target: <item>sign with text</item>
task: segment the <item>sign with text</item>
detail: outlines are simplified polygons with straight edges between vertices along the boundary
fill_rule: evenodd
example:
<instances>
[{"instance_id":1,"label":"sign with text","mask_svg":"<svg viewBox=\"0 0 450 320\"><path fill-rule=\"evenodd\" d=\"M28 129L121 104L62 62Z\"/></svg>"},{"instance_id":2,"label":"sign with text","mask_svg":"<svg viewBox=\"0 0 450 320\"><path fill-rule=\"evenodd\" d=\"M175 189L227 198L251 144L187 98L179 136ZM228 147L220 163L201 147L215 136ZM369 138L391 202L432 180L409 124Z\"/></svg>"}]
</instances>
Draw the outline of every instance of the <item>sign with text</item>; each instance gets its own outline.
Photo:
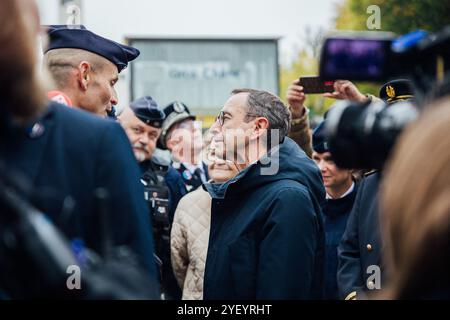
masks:
<instances>
[{"instance_id":1,"label":"sign with text","mask_svg":"<svg viewBox=\"0 0 450 320\"><path fill-rule=\"evenodd\" d=\"M147 39L130 39L129 43L141 51L141 55L132 65L132 73L131 90L133 99L146 95L150 95L163 107L176 100L184 101L190 109L205 114L211 114L219 110L227 99L233 89L245 87L266 90L278 95L278 66L277 39L261 40L227 40Z\"/></svg>"}]
</instances>

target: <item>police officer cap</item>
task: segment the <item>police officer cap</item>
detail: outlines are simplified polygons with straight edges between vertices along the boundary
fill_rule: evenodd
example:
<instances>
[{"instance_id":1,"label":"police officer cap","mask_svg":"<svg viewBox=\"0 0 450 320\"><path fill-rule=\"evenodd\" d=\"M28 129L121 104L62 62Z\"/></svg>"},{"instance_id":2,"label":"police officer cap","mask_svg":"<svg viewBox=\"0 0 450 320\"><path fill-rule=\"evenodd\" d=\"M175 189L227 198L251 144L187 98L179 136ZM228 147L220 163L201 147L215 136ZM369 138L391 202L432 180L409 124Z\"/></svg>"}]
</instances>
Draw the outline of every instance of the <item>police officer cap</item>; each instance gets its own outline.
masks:
<instances>
[{"instance_id":1,"label":"police officer cap","mask_svg":"<svg viewBox=\"0 0 450 320\"><path fill-rule=\"evenodd\" d=\"M118 69L118 73L128 66L128 62L132 61L138 57L141 52L137 49L129 46L123 45L108 39L102 37L88 30L82 25L78 26L56 25L49 25L47 31L49 38L49 43L47 48L44 53L54 49L69 48L85 50L99 55L112 62Z\"/></svg>"},{"instance_id":2,"label":"police officer cap","mask_svg":"<svg viewBox=\"0 0 450 320\"><path fill-rule=\"evenodd\" d=\"M163 124L165 118L165 114L160 110L156 102L149 96L145 96L135 100L131 102L130 107L134 113L136 117L146 124L156 128L161 128Z\"/></svg>"},{"instance_id":3,"label":"police officer cap","mask_svg":"<svg viewBox=\"0 0 450 320\"><path fill-rule=\"evenodd\" d=\"M175 101L170 104L164 108L164 112L166 116L162 128L162 130L159 142L159 147L166 149L167 147L165 141L167 134L172 126L184 120L189 119L195 120L197 118L191 114L188 108L183 102Z\"/></svg>"},{"instance_id":4,"label":"police officer cap","mask_svg":"<svg viewBox=\"0 0 450 320\"><path fill-rule=\"evenodd\" d=\"M313 132L312 138L313 150L318 153L324 153L329 151L329 144L325 130L326 119L317 126Z\"/></svg>"},{"instance_id":5,"label":"police officer cap","mask_svg":"<svg viewBox=\"0 0 450 320\"><path fill-rule=\"evenodd\" d=\"M380 88L379 97L383 100L389 104L394 103L399 101L413 99L414 97L411 81L406 79L397 79L399 80L394 80L386 83Z\"/></svg>"}]
</instances>

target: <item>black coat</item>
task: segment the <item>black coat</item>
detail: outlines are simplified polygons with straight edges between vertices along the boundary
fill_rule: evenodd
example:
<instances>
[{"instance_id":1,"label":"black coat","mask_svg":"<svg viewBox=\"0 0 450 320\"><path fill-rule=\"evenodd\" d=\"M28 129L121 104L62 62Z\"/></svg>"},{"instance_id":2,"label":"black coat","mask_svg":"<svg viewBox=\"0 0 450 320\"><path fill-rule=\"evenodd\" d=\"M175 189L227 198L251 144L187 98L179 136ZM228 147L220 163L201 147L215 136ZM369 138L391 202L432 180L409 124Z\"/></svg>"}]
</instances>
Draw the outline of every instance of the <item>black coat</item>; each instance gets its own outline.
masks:
<instances>
[{"instance_id":1,"label":"black coat","mask_svg":"<svg viewBox=\"0 0 450 320\"><path fill-rule=\"evenodd\" d=\"M127 245L136 253L152 278L156 279L156 267L153 255L153 242L148 209L143 196L143 188L140 182L140 172L125 132L116 122L91 115L83 111L66 107L52 102L41 119L37 121L43 129L40 134L33 134L32 123L27 130L17 127L2 131L0 145L0 158L6 166L22 173L29 181L33 190L33 204L48 216L65 234L70 239L82 239L88 247L98 252L101 246L100 229L94 191L99 187L105 187L109 194L108 208L113 244L118 245ZM70 198L74 201L74 206L64 217L61 213L64 201Z\"/></svg>"},{"instance_id":2,"label":"black coat","mask_svg":"<svg viewBox=\"0 0 450 320\"><path fill-rule=\"evenodd\" d=\"M323 273L323 254L324 236L321 215L320 202L325 200L325 193L319 169L291 139L286 138L280 149L278 162L277 155L272 156L272 165L279 164L279 171L275 174L262 175L260 161L244 170L231 180L221 185L205 184L205 187L212 196L211 222L210 237L204 277L204 299L300 299L319 298Z\"/></svg>"},{"instance_id":3,"label":"black coat","mask_svg":"<svg viewBox=\"0 0 450 320\"><path fill-rule=\"evenodd\" d=\"M341 242L338 248L338 272L337 276L339 291L341 298L345 298L352 292L364 291L368 290L367 282L369 277L374 273L369 266L376 266L380 268L381 272L381 280L385 277L381 263L381 256L382 244L380 238L379 218L378 209L378 194L380 179L380 173L374 173L364 178L360 184L352 211L349 216L347 226Z\"/></svg>"}]
</instances>

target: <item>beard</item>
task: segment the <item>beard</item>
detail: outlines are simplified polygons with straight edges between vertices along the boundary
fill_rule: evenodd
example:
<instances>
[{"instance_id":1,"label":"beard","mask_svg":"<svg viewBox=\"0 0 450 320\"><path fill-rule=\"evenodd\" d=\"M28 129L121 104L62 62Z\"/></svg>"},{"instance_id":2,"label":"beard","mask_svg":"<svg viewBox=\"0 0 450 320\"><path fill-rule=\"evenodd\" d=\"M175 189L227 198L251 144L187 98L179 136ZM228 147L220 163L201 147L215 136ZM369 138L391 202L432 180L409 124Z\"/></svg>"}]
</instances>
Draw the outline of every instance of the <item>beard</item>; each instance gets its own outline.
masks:
<instances>
[{"instance_id":1,"label":"beard","mask_svg":"<svg viewBox=\"0 0 450 320\"><path fill-rule=\"evenodd\" d=\"M149 159L151 155L149 153L145 148L145 147L142 143L138 142L133 145L133 151L136 158L138 162L142 162Z\"/></svg>"}]
</instances>

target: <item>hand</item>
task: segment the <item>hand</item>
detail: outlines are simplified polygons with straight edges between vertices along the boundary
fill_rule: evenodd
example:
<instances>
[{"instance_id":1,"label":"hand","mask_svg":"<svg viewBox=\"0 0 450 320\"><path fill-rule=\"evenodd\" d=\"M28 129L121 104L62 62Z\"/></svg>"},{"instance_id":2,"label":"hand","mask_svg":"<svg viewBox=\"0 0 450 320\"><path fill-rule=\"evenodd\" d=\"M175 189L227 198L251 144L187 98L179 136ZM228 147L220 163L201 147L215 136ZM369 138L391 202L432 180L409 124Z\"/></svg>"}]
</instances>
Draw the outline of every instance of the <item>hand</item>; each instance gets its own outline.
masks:
<instances>
[{"instance_id":1,"label":"hand","mask_svg":"<svg viewBox=\"0 0 450 320\"><path fill-rule=\"evenodd\" d=\"M291 111L293 120L294 119L299 118L303 115L305 111L304 104L306 97L305 93L303 91L303 87L299 85L299 79L298 79L294 81L293 81L291 85L289 87L286 94L286 99Z\"/></svg>"},{"instance_id":2,"label":"hand","mask_svg":"<svg viewBox=\"0 0 450 320\"><path fill-rule=\"evenodd\" d=\"M323 96L328 98L332 98L342 100L349 100L357 102L365 102L368 100L367 96L363 95L357 88L353 83L347 80L337 80L334 84L334 92L330 93L324 93Z\"/></svg>"}]
</instances>

